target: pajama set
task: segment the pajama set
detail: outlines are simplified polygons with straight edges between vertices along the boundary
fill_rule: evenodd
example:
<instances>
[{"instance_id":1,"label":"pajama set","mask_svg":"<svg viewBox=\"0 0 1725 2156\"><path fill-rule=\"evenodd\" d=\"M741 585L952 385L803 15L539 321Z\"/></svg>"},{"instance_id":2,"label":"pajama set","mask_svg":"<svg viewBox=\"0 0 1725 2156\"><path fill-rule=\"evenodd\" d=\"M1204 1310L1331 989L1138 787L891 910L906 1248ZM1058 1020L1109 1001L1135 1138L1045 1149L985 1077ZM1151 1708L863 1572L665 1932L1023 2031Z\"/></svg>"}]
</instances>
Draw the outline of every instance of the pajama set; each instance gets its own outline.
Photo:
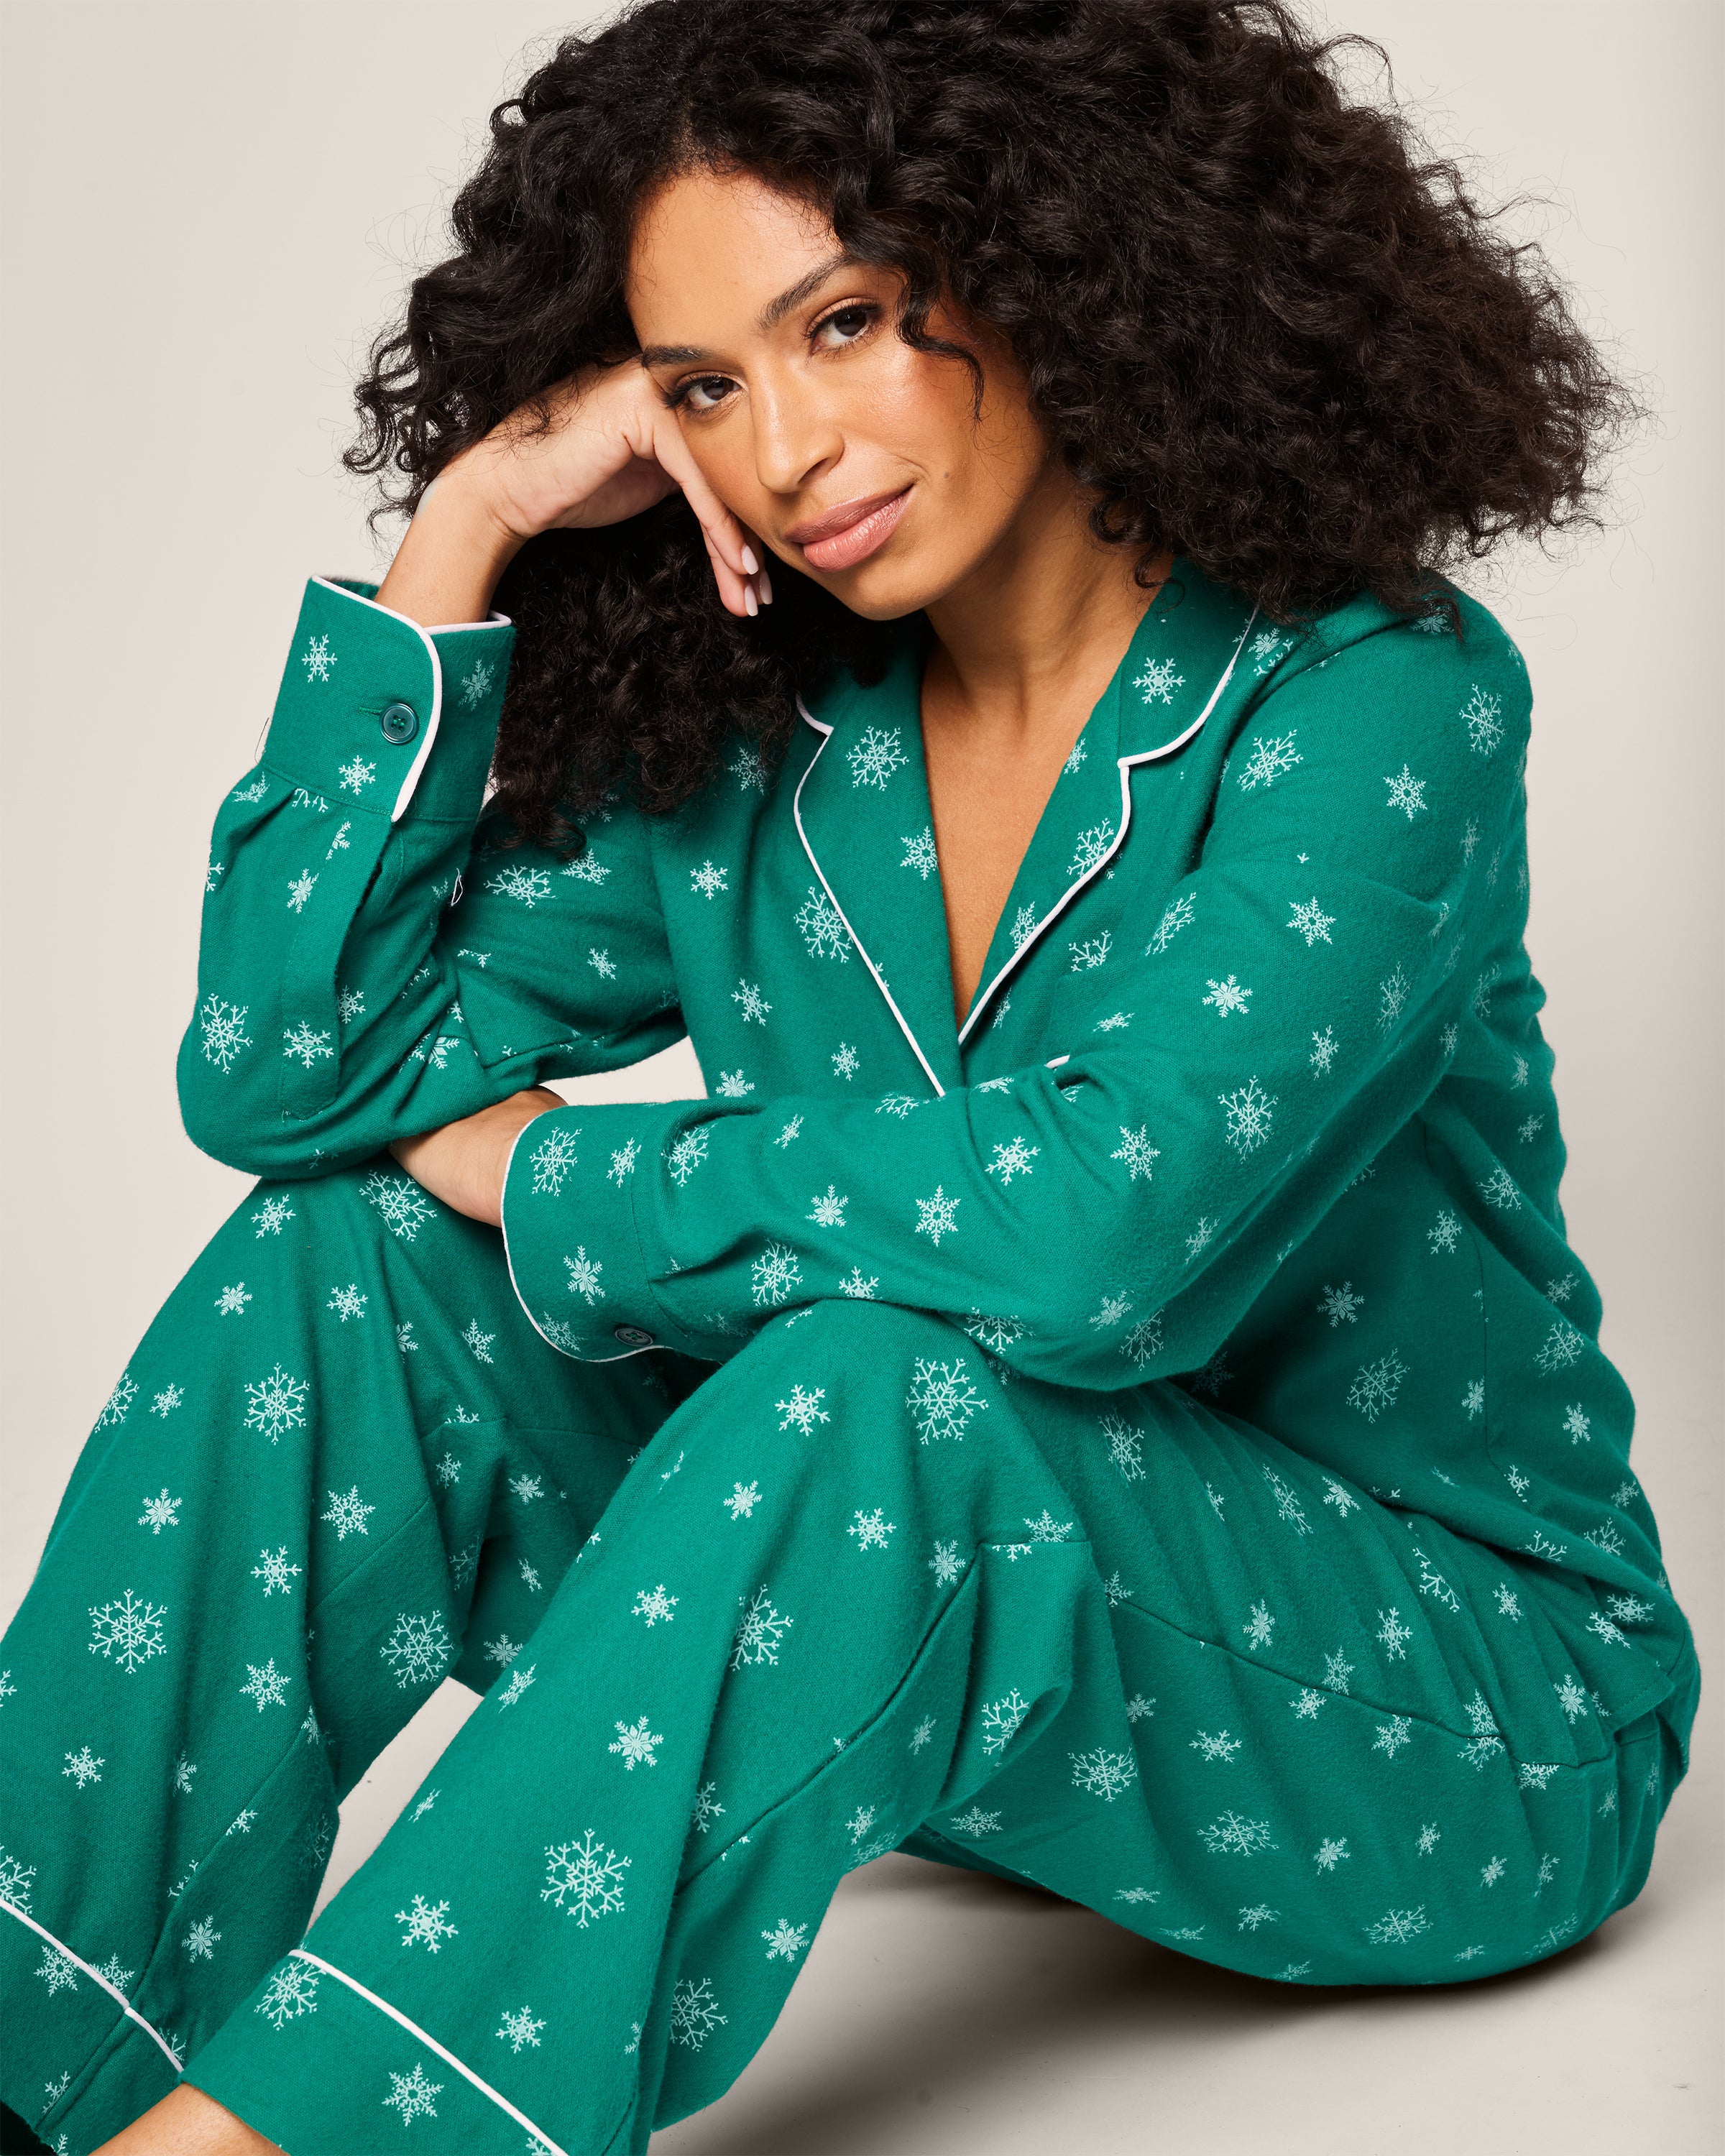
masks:
<instances>
[{"instance_id":1,"label":"pajama set","mask_svg":"<svg viewBox=\"0 0 1725 2156\"><path fill-rule=\"evenodd\" d=\"M311 579L262 754L217 814L180 1101L198 1146L259 1178L153 1320L81 1452L5 1655L7 2099L56 2150L87 2152L186 2076L295 2156L386 2148L641 2156L651 2132L716 2099L763 2041L844 1873L891 1850L1033 1881L1193 1957L1291 1984L1455 1984L1556 1953L1638 1894L1686 1755L1699 1676L1629 1455L1632 1409L1557 1201L1563 1151L1527 951L1524 763L1532 695L1515 645L1476 603L1409 623L1360 598L1291 635L1180 560L1072 749L1023 862L967 1019L957 1024L918 712L927 619L908 616L880 682L833 670L775 763L738 737L701 796L666 818L608 800L574 858L512 844L484 796L515 632L506 621L426 630L376 604L372 584ZM708 1097L550 1110L514 1142L499 1234L430 1196L386 1148L544 1081L630 1064L690 1034ZM344 1794L444 1676L484 1696L375 1853L306 1931Z\"/></svg>"}]
</instances>

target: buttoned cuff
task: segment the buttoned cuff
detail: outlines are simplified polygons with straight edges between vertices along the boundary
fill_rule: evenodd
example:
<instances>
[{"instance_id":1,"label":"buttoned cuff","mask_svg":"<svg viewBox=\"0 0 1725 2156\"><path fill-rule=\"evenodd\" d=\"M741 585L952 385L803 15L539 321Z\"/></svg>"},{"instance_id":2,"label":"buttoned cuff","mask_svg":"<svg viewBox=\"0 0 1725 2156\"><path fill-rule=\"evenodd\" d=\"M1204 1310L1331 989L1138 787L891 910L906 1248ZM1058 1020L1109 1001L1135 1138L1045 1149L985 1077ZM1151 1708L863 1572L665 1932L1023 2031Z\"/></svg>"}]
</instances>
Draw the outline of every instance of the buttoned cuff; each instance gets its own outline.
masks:
<instances>
[{"instance_id":1,"label":"buttoned cuff","mask_svg":"<svg viewBox=\"0 0 1725 2156\"><path fill-rule=\"evenodd\" d=\"M527 1317L547 1342L577 1360L601 1363L664 1347L707 1361L725 1360L742 1340L690 1331L670 1317L655 1286L676 1263L644 1235L636 1201L658 1161L670 1155L679 1131L696 1104L683 1103L580 1105L544 1111L521 1128L511 1147L505 1173L501 1221L512 1285Z\"/></svg>"},{"instance_id":2,"label":"buttoned cuff","mask_svg":"<svg viewBox=\"0 0 1725 2156\"><path fill-rule=\"evenodd\" d=\"M507 617L429 629L375 601L376 585L357 580L310 578L261 761L332 808L356 808L398 822L413 803L417 818L471 824L478 813L490 764L515 634Z\"/></svg>"}]
</instances>

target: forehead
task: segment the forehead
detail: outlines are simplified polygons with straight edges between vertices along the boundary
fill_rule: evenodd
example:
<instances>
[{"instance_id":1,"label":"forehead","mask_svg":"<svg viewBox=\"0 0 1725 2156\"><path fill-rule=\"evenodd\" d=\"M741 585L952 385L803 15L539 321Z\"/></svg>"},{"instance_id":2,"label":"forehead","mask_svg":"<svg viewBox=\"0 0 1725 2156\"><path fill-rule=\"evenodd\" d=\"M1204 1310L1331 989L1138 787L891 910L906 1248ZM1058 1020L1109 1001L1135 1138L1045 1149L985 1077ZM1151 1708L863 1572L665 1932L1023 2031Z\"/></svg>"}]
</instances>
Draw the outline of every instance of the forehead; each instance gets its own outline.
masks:
<instances>
[{"instance_id":1,"label":"forehead","mask_svg":"<svg viewBox=\"0 0 1725 2156\"><path fill-rule=\"evenodd\" d=\"M752 321L764 305L838 251L825 211L749 173L697 168L674 175L643 201L635 216L625 273L625 300L641 338L656 340L678 328L712 330L716 318Z\"/></svg>"}]
</instances>

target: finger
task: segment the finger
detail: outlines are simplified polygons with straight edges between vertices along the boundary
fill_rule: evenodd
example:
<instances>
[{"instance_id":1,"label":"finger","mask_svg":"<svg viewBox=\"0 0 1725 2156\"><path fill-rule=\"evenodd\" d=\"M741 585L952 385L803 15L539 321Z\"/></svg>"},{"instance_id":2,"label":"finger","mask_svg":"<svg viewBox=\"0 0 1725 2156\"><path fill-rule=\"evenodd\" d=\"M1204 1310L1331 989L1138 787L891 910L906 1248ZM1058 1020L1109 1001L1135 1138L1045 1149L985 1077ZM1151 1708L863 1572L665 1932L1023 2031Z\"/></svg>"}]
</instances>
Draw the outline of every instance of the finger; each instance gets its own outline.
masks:
<instances>
[{"instance_id":1,"label":"finger","mask_svg":"<svg viewBox=\"0 0 1725 2156\"><path fill-rule=\"evenodd\" d=\"M758 599L752 580L741 574L725 557L709 531L702 526L702 535L720 595L727 610L740 616L753 616L758 610Z\"/></svg>"}]
</instances>

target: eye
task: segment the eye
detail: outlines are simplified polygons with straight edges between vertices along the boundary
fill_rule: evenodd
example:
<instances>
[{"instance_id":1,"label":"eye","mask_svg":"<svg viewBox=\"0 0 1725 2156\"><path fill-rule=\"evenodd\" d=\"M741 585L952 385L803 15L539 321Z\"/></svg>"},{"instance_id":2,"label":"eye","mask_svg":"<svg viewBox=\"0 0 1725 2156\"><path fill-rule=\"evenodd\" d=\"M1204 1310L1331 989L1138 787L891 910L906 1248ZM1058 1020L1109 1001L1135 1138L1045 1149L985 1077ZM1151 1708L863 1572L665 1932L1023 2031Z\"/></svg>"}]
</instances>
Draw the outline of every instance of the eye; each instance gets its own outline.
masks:
<instances>
[{"instance_id":1,"label":"eye","mask_svg":"<svg viewBox=\"0 0 1725 2156\"><path fill-rule=\"evenodd\" d=\"M872 325L881 311L876 304L867 302L847 302L822 319L810 332L811 338L819 338L829 329L836 333L836 343L828 345L827 349L837 349L859 341Z\"/></svg>"},{"instance_id":2,"label":"eye","mask_svg":"<svg viewBox=\"0 0 1725 2156\"><path fill-rule=\"evenodd\" d=\"M708 375L686 378L665 397L666 408L673 410L685 407L692 412L709 413L718 408L725 393L732 386L726 377Z\"/></svg>"}]
</instances>

